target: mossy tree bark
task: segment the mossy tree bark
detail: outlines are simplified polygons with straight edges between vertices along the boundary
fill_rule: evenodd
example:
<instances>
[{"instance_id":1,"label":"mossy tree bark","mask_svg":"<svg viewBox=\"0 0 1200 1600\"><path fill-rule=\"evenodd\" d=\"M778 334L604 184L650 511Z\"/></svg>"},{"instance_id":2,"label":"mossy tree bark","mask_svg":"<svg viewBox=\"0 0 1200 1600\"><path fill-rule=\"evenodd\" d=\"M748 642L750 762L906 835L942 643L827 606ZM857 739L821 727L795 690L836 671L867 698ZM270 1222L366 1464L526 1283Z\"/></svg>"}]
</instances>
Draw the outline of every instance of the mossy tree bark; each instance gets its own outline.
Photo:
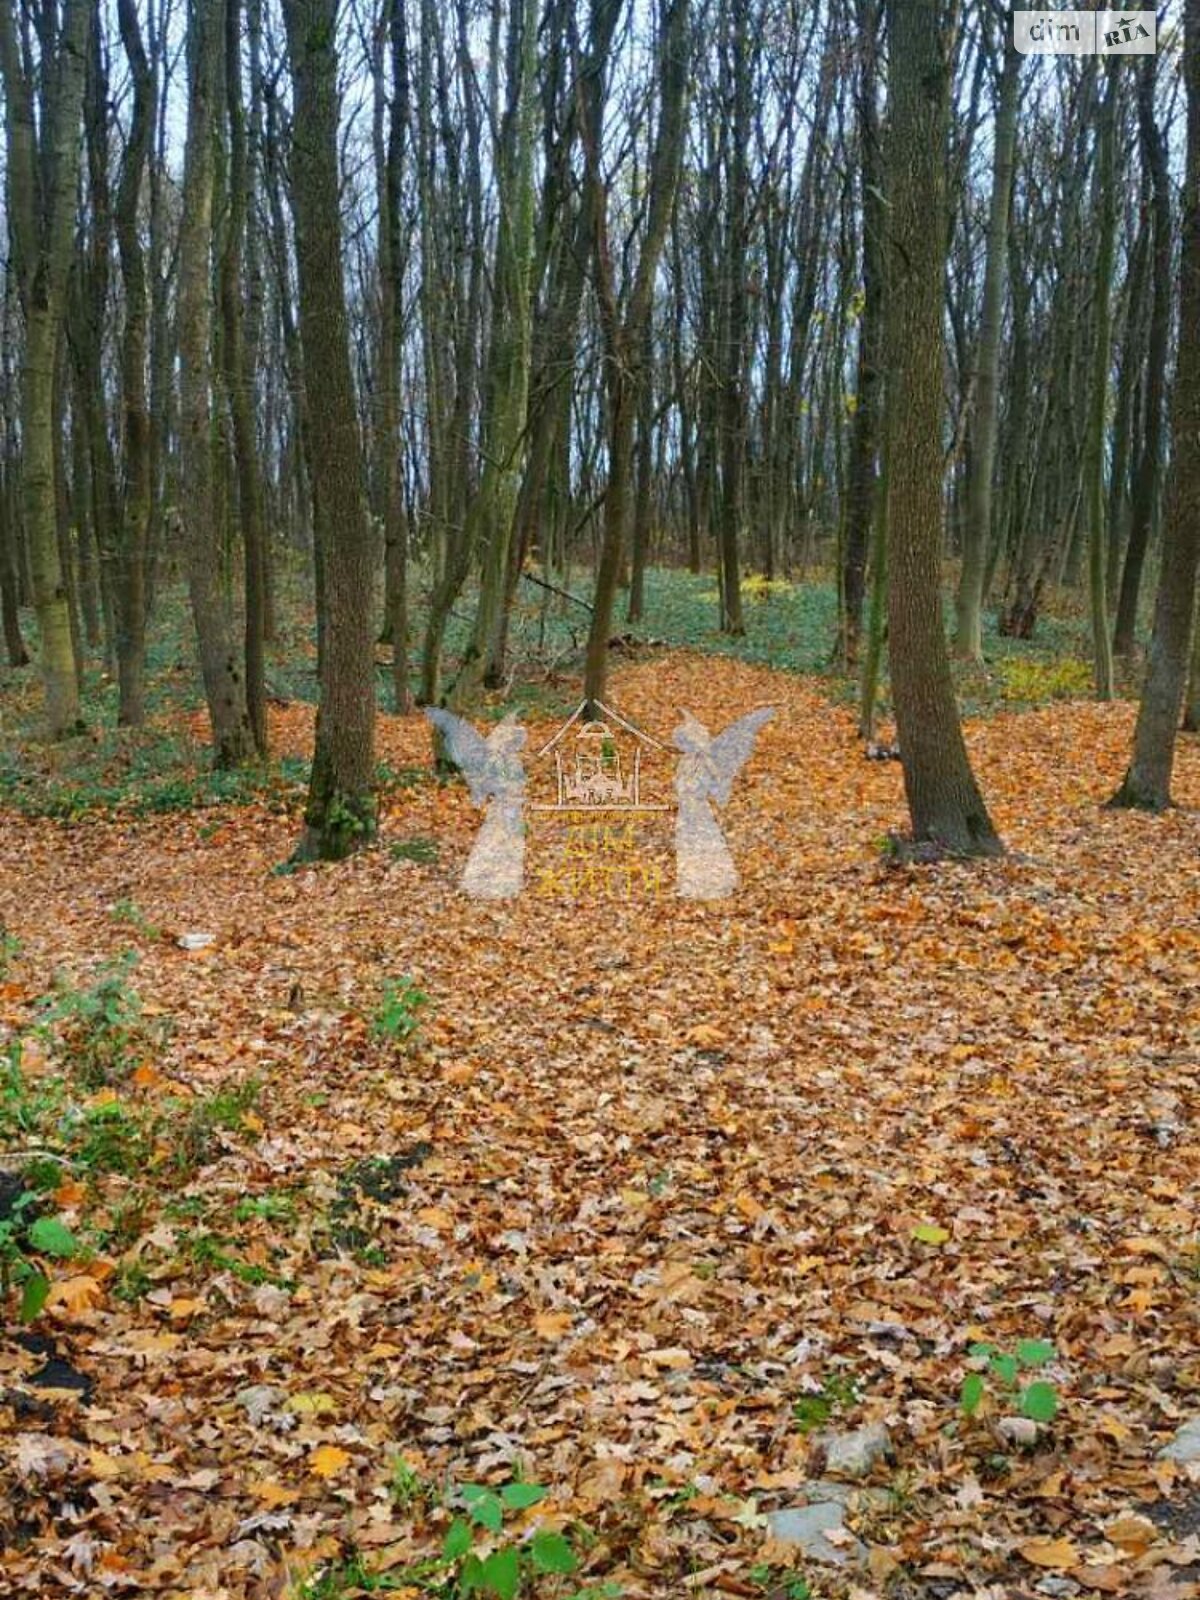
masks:
<instances>
[{"instance_id":1,"label":"mossy tree bark","mask_svg":"<svg viewBox=\"0 0 1200 1600\"><path fill-rule=\"evenodd\" d=\"M25 323L24 359L21 370L22 487L25 532L40 639L40 662L50 736L59 739L81 726L78 674L67 579L58 546L54 392L67 278L70 270L81 142L80 127L89 8L85 0L66 0L56 34L52 23L39 31L42 56L37 69L41 101L36 110L33 68L23 57L15 5L0 4L0 72L4 83L8 158L6 212Z\"/></svg>"}]
</instances>

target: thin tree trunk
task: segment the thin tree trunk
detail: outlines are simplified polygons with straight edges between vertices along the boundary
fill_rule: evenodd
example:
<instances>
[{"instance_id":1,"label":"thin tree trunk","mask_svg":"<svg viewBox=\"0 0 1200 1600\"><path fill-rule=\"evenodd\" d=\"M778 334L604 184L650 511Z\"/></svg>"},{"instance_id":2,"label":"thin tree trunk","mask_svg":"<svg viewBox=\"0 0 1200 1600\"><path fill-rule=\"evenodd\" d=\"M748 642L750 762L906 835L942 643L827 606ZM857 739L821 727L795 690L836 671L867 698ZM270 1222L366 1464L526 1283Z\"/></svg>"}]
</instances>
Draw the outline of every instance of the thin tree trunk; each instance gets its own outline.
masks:
<instances>
[{"instance_id":1,"label":"thin tree trunk","mask_svg":"<svg viewBox=\"0 0 1200 1600\"><path fill-rule=\"evenodd\" d=\"M617 583L622 568L631 484L635 419L645 325L650 314L652 290L673 209L685 132L689 53L689 0L664 0L659 61L659 124L650 163L646 224L624 315L619 308L608 235L608 193L600 162L600 106L595 99L583 118L587 190L592 212L593 255L603 338L608 405L609 469L604 508L604 532L597 572L585 667L585 698L592 711L603 700L606 689L609 645ZM622 0L608 0L593 11L593 39L598 28L607 28L609 42ZM602 71L609 46L593 50L593 68Z\"/></svg>"},{"instance_id":2,"label":"thin tree trunk","mask_svg":"<svg viewBox=\"0 0 1200 1600\"><path fill-rule=\"evenodd\" d=\"M188 30L189 80L188 119L178 276L178 337L180 361L180 450L188 582L212 735L214 764L221 768L237 765L252 755L253 737L231 619L221 583L222 551L214 482L213 437L210 397L211 292L210 273L214 179L212 150L218 61L223 45L224 0L191 0Z\"/></svg>"},{"instance_id":3,"label":"thin tree trunk","mask_svg":"<svg viewBox=\"0 0 1200 1600\"><path fill-rule=\"evenodd\" d=\"M1200 551L1200 0L1186 0L1184 28L1184 70L1187 93L1187 163L1184 186L1179 353L1172 403L1172 455L1164 524L1163 553L1149 661L1139 709L1131 763L1112 805L1160 811L1171 805L1170 789L1177 730L1186 685Z\"/></svg>"},{"instance_id":4,"label":"thin tree trunk","mask_svg":"<svg viewBox=\"0 0 1200 1600\"><path fill-rule=\"evenodd\" d=\"M135 0L118 0L119 27L133 82L133 113L116 200L115 223L125 300L125 317L121 351L121 375L124 416L124 489L118 538L116 582L117 656L119 691L118 722L128 726L141 726L145 716L144 691L147 606L147 558L152 499L150 423L145 374L149 315L145 254L140 240L138 210L154 125L156 94L155 79L141 39Z\"/></svg>"},{"instance_id":5,"label":"thin tree trunk","mask_svg":"<svg viewBox=\"0 0 1200 1600\"><path fill-rule=\"evenodd\" d=\"M262 482L252 398L253 373L246 360L242 298L242 261L252 178L248 164L241 64L241 0L225 0L224 76L229 147L228 202L219 272L224 390L232 428L237 486L237 504L243 544L245 595L244 643L246 709L257 754L268 754L265 689L266 565Z\"/></svg>"},{"instance_id":6,"label":"thin tree trunk","mask_svg":"<svg viewBox=\"0 0 1200 1600\"><path fill-rule=\"evenodd\" d=\"M876 511L882 381L883 285L883 253L885 222L878 105L878 25L881 20L877 0L858 0L859 49L864 53L858 69L856 98L861 170L862 267L863 295L858 334L856 395L847 472L845 529L841 579L842 623L840 653L845 668L852 669L858 660L868 556L873 528L879 520Z\"/></svg>"},{"instance_id":7,"label":"thin tree trunk","mask_svg":"<svg viewBox=\"0 0 1200 1600\"><path fill-rule=\"evenodd\" d=\"M1142 445L1133 490L1129 534L1113 636L1113 653L1127 658L1133 651L1142 576L1158 492L1163 450L1164 400L1169 350L1172 284L1172 245L1170 179L1165 141L1157 124L1154 101L1156 56L1141 58L1138 97L1141 138L1152 180L1153 247L1152 252L1152 301Z\"/></svg>"},{"instance_id":8,"label":"thin tree trunk","mask_svg":"<svg viewBox=\"0 0 1200 1600\"><path fill-rule=\"evenodd\" d=\"M979 663L983 659L982 622L985 577L993 529L992 506L999 390L998 368L1005 293L1005 276L1016 136L1020 59L1009 24L1004 20L1004 58L999 84L994 134L995 150L981 321L976 350L975 379L975 426L971 455L962 569L956 597L957 621L955 647L957 655Z\"/></svg>"},{"instance_id":9,"label":"thin tree trunk","mask_svg":"<svg viewBox=\"0 0 1200 1600\"><path fill-rule=\"evenodd\" d=\"M1105 62L1108 79L1100 116L1098 139L1096 187L1099 227L1095 273L1095 328L1089 411L1083 467L1084 493L1088 519L1089 587L1091 607L1096 694L1100 700L1113 698L1113 656L1107 608L1104 473L1104 443L1111 358L1111 318L1109 281L1112 273L1116 223L1115 162L1117 78L1111 61Z\"/></svg>"}]
</instances>

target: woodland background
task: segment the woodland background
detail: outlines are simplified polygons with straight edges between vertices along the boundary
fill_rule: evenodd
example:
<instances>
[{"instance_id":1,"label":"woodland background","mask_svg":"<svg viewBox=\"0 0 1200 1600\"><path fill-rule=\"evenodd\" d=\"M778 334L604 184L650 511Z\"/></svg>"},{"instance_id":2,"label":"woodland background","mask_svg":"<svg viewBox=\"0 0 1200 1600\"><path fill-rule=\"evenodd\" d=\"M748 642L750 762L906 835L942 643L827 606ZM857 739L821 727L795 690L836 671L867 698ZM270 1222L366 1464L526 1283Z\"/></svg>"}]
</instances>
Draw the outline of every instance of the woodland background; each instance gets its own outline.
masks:
<instances>
[{"instance_id":1,"label":"woodland background","mask_svg":"<svg viewBox=\"0 0 1200 1600\"><path fill-rule=\"evenodd\" d=\"M1002 5L903 0L0 0L5 272L0 317L0 1292L0 1593L343 1600L365 1594L934 1600L1200 1592L1197 1069L1200 1065L1200 649L1192 629L1200 533L1200 0L1160 7L1155 56L1020 59ZM536 750L583 700L615 706L665 744L681 706L714 731L761 704L778 708L722 817L743 881L731 900L477 904L457 888L479 815L419 712L440 703L483 725L517 709Z\"/></svg>"}]
</instances>

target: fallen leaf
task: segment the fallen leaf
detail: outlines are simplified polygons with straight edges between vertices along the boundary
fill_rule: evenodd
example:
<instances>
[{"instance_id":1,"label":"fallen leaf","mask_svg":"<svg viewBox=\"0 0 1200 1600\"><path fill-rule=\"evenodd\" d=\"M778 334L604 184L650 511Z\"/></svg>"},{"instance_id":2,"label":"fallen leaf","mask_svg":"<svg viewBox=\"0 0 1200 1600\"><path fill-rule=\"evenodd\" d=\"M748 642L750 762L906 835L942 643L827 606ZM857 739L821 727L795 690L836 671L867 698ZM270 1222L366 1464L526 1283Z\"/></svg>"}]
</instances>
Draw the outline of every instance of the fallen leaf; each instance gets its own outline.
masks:
<instances>
[{"instance_id":1,"label":"fallen leaf","mask_svg":"<svg viewBox=\"0 0 1200 1600\"><path fill-rule=\"evenodd\" d=\"M343 1449L334 1445L324 1444L311 1451L308 1460L310 1471L325 1480L329 1480L340 1475L352 1460L349 1453Z\"/></svg>"},{"instance_id":2,"label":"fallen leaf","mask_svg":"<svg viewBox=\"0 0 1200 1600\"><path fill-rule=\"evenodd\" d=\"M1065 1571L1079 1564L1079 1551L1069 1538L1039 1538L1017 1545L1018 1553L1027 1561L1037 1566L1059 1571Z\"/></svg>"}]
</instances>

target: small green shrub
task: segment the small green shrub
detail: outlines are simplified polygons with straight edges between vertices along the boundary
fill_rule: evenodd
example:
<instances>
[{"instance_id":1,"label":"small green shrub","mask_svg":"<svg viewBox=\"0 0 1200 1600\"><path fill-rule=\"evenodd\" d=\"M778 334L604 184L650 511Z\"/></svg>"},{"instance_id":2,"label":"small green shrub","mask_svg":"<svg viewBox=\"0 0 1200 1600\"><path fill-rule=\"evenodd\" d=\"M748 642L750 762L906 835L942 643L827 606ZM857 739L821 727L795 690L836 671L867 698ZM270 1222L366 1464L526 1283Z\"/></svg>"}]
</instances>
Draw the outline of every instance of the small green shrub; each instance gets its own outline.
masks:
<instances>
[{"instance_id":1,"label":"small green shrub","mask_svg":"<svg viewBox=\"0 0 1200 1600\"><path fill-rule=\"evenodd\" d=\"M1025 657L1004 659L1000 665L1003 698L1007 701L1034 705L1053 700L1076 698L1091 695L1094 684L1092 667L1078 658L1068 657L1056 660L1042 660Z\"/></svg>"},{"instance_id":2,"label":"small green shrub","mask_svg":"<svg viewBox=\"0 0 1200 1600\"><path fill-rule=\"evenodd\" d=\"M397 1045L406 1045L412 1042L419 1030L422 1012L430 1005L430 997L407 974L397 978L385 979L381 989L381 998L371 1020L372 1033L380 1041Z\"/></svg>"},{"instance_id":3,"label":"small green shrub","mask_svg":"<svg viewBox=\"0 0 1200 1600\"><path fill-rule=\"evenodd\" d=\"M306 1600L342 1600L347 1595L416 1590L443 1600L511 1600L543 1594L561 1594L561 1581L576 1573L581 1561L566 1533L537 1527L526 1537L511 1529L511 1520L544 1501L547 1491L538 1484L513 1482L498 1486L463 1484L450 1496L463 1507L445 1534L440 1555L408 1569L373 1575L360 1555L312 1577L303 1592ZM621 1592L618 1584L604 1583L574 1591L563 1600L614 1600Z\"/></svg>"},{"instance_id":4,"label":"small green shrub","mask_svg":"<svg viewBox=\"0 0 1200 1600\"><path fill-rule=\"evenodd\" d=\"M261 1196L244 1198L238 1201L234 1209L235 1221L242 1222L261 1220L272 1222L290 1222L295 1217L295 1203L289 1194L268 1193Z\"/></svg>"},{"instance_id":5,"label":"small green shrub","mask_svg":"<svg viewBox=\"0 0 1200 1600\"><path fill-rule=\"evenodd\" d=\"M439 857L439 846L436 840L421 836L416 836L409 839L394 842L390 847L390 856L396 860L407 860L424 865L435 864Z\"/></svg>"},{"instance_id":6,"label":"small green shrub","mask_svg":"<svg viewBox=\"0 0 1200 1600\"><path fill-rule=\"evenodd\" d=\"M836 1414L851 1410L859 1401L858 1389L852 1375L834 1372L826 1376L819 1392L802 1395L793 1405L793 1415L801 1433L806 1434L820 1429Z\"/></svg>"},{"instance_id":7,"label":"small green shrub","mask_svg":"<svg viewBox=\"0 0 1200 1600\"><path fill-rule=\"evenodd\" d=\"M74 1108L68 1113L65 1128L73 1158L80 1167L89 1173L113 1173L132 1175L145 1169L153 1160L155 1145L154 1130L149 1120L116 1098L98 1102L80 1109Z\"/></svg>"},{"instance_id":8,"label":"small green shrub","mask_svg":"<svg viewBox=\"0 0 1200 1600\"><path fill-rule=\"evenodd\" d=\"M148 919L134 900L127 898L122 898L113 904L109 913L112 919L127 926L140 937L153 941L161 937L161 930Z\"/></svg>"},{"instance_id":9,"label":"small green shrub","mask_svg":"<svg viewBox=\"0 0 1200 1600\"><path fill-rule=\"evenodd\" d=\"M211 1093L185 1104L178 1101L170 1101L164 1111L160 1130L167 1135L171 1150L170 1163L177 1172L191 1172L210 1163L220 1152L219 1133L242 1131L247 1115L253 1111L260 1100L262 1085L256 1077L239 1082L225 1083Z\"/></svg>"},{"instance_id":10,"label":"small green shrub","mask_svg":"<svg viewBox=\"0 0 1200 1600\"><path fill-rule=\"evenodd\" d=\"M432 1507L440 1502L440 1494L436 1485L425 1478L401 1456L396 1456L392 1462L388 1488L389 1497L397 1510L408 1510L415 1507Z\"/></svg>"},{"instance_id":11,"label":"small green shrub","mask_svg":"<svg viewBox=\"0 0 1200 1600\"><path fill-rule=\"evenodd\" d=\"M982 1370L969 1371L963 1380L960 1396L961 1407L966 1417L974 1417L987 1393L989 1379L996 1383L1006 1403L1016 1402L1021 1415L1036 1422L1047 1423L1053 1421L1058 1409L1058 1393L1054 1384L1043 1379L1021 1384L1020 1373L1047 1365L1056 1356L1054 1346L1044 1339L1025 1339L1018 1342L1012 1352L1006 1352L989 1343L973 1343L967 1351L971 1359L985 1364Z\"/></svg>"},{"instance_id":12,"label":"small green shrub","mask_svg":"<svg viewBox=\"0 0 1200 1600\"><path fill-rule=\"evenodd\" d=\"M129 951L102 967L91 984L82 988L64 987L42 1002L42 1023L55 1031L72 1075L86 1088L94 1089L113 1085L125 1079L149 1054L155 1039L144 1018L141 998L128 980L138 958Z\"/></svg>"},{"instance_id":13,"label":"small green shrub","mask_svg":"<svg viewBox=\"0 0 1200 1600\"><path fill-rule=\"evenodd\" d=\"M49 1293L50 1282L40 1263L45 1258L68 1259L78 1253L79 1245L73 1232L56 1217L40 1214L41 1197L36 1191L23 1188L19 1180L9 1179L9 1185L15 1192L0 1212L0 1289L5 1299L13 1288L21 1289L19 1316L29 1322L41 1312Z\"/></svg>"}]
</instances>

